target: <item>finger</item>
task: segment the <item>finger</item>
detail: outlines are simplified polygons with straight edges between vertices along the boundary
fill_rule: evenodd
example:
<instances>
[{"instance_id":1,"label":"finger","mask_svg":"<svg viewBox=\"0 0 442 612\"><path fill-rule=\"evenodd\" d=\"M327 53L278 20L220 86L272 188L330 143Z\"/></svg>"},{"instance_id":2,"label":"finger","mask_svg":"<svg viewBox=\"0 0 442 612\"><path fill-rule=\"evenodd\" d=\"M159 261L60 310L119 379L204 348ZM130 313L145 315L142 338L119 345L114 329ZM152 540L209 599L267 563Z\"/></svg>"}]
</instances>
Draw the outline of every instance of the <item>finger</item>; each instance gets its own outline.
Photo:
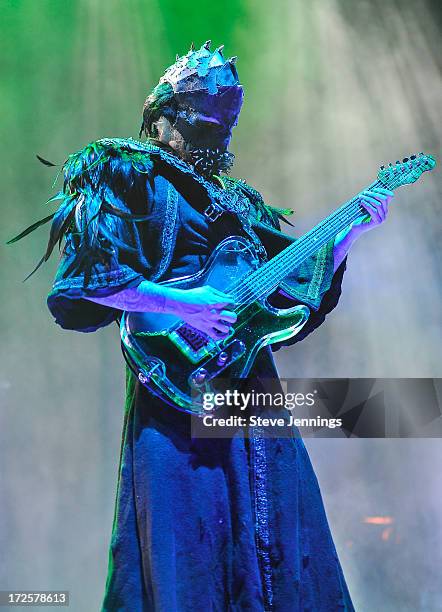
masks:
<instances>
[{"instance_id":1,"label":"finger","mask_svg":"<svg viewBox=\"0 0 442 612\"><path fill-rule=\"evenodd\" d=\"M210 313L209 320L212 321L216 321L220 320L222 309L212 308L210 309Z\"/></svg>"},{"instance_id":2,"label":"finger","mask_svg":"<svg viewBox=\"0 0 442 612\"><path fill-rule=\"evenodd\" d=\"M380 218L376 205L372 204L372 203L362 199L361 203L364 208L368 213L373 221L376 222L380 222Z\"/></svg>"},{"instance_id":3,"label":"finger","mask_svg":"<svg viewBox=\"0 0 442 612\"><path fill-rule=\"evenodd\" d=\"M385 200L385 196L383 195L374 193L370 191L367 190L363 192L363 197L376 204L381 202Z\"/></svg>"},{"instance_id":4,"label":"finger","mask_svg":"<svg viewBox=\"0 0 442 612\"><path fill-rule=\"evenodd\" d=\"M383 195L379 201L378 207L378 211L383 222L385 220L388 208L389 197L384 196Z\"/></svg>"},{"instance_id":5,"label":"finger","mask_svg":"<svg viewBox=\"0 0 442 612\"><path fill-rule=\"evenodd\" d=\"M369 196L364 196L364 199L368 200L372 205L376 211L379 216L380 219L383 220L385 219L385 203L383 200L379 201Z\"/></svg>"},{"instance_id":6,"label":"finger","mask_svg":"<svg viewBox=\"0 0 442 612\"><path fill-rule=\"evenodd\" d=\"M377 211L378 202L372 200L365 196L360 199L361 205L371 214Z\"/></svg>"},{"instance_id":7,"label":"finger","mask_svg":"<svg viewBox=\"0 0 442 612\"><path fill-rule=\"evenodd\" d=\"M379 199L375 204L380 215L383 217L385 216L385 210L386 200L384 199Z\"/></svg>"},{"instance_id":8,"label":"finger","mask_svg":"<svg viewBox=\"0 0 442 612\"><path fill-rule=\"evenodd\" d=\"M233 323L237 321L237 316L236 312L228 310L222 310L219 314L220 318L225 321Z\"/></svg>"},{"instance_id":9,"label":"finger","mask_svg":"<svg viewBox=\"0 0 442 612\"><path fill-rule=\"evenodd\" d=\"M385 205L389 206L388 205L392 198L394 194L390 191L386 189L380 188L374 188L370 190L366 190L363 192L366 197L370 197L371 196L376 198L382 206L386 213Z\"/></svg>"},{"instance_id":10,"label":"finger","mask_svg":"<svg viewBox=\"0 0 442 612\"><path fill-rule=\"evenodd\" d=\"M218 331L213 328L209 328L206 332L207 335L211 338L215 340L218 340L223 337L222 336Z\"/></svg>"},{"instance_id":11,"label":"finger","mask_svg":"<svg viewBox=\"0 0 442 612\"><path fill-rule=\"evenodd\" d=\"M205 325L198 328L201 330L201 331L213 339L218 340L221 336L220 332L213 327L213 322L206 321Z\"/></svg>"},{"instance_id":12,"label":"finger","mask_svg":"<svg viewBox=\"0 0 442 612\"><path fill-rule=\"evenodd\" d=\"M213 339L218 340L226 338L228 335L228 333L224 332L221 331L215 328L211 328L209 334Z\"/></svg>"},{"instance_id":13,"label":"finger","mask_svg":"<svg viewBox=\"0 0 442 612\"><path fill-rule=\"evenodd\" d=\"M234 304L228 304L222 303L221 305L217 305L214 307L210 307L209 313L210 313L208 318L213 321L222 318L221 313L224 312L231 312L230 308L231 309L234 308Z\"/></svg>"},{"instance_id":14,"label":"finger","mask_svg":"<svg viewBox=\"0 0 442 612\"><path fill-rule=\"evenodd\" d=\"M381 206L383 219L384 221L386 217L388 212L388 208L389 200L387 199L381 202Z\"/></svg>"},{"instance_id":15,"label":"finger","mask_svg":"<svg viewBox=\"0 0 442 612\"><path fill-rule=\"evenodd\" d=\"M377 214L379 218L379 221L382 222L385 218L385 200L381 199L379 200L366 196L366 197L370 202Z\"/></svg>"},{"instance_id":16,"label":"finger","mask_svg":"<svg viewBox=\"0 0 442 612\"><path fill-rule=\"evenodd\" d=\"M226 334L229 333L230 329L230 327L226 324L219 320L213 323L213 328L221 332Z\"/></svg>"}]
</instances>

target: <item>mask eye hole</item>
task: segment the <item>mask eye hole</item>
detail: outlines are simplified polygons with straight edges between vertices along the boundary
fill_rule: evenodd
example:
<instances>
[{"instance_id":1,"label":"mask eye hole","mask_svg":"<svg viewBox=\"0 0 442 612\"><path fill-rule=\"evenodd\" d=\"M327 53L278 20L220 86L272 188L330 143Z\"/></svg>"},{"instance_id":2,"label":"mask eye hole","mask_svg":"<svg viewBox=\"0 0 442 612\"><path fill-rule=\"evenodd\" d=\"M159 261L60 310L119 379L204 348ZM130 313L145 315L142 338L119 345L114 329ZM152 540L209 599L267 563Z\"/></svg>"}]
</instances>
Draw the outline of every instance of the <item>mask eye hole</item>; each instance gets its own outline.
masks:
<instances>
[{"instance_id":1,"label":"mask eye hole","mask_svg":"<svg viewBox=\"0 0 442 612\"><path fill-rule=\"evenodd\" d=\"M220 131L222 130L222 126L218 123L209 120L197 119L194 124L196 128L202 129L206 129L212 131Z\"/></svg>"}]
</instances>

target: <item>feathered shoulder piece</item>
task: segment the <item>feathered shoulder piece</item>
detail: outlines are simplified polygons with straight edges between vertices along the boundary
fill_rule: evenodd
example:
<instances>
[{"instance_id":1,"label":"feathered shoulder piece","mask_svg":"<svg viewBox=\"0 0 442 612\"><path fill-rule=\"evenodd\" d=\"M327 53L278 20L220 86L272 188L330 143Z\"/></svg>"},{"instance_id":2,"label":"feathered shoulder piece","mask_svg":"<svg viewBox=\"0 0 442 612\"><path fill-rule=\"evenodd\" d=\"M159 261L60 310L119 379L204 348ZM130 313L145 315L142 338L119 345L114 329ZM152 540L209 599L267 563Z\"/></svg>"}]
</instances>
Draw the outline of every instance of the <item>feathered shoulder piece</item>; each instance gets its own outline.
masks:
<instances>
[{"instance_id":1,"label":"feathered shoulder piece","mask_svg":"<svg viewBox=\"0 0 442 612\"><path fill-rule=\"evenodd\" d=\"M132 214L124 203L121 197L133 188L138 175L151 173L153 166L153 154L158 151L158 147L128 139L116 138L105 138L90 143L81 150L70 155L61 166L54 183L63 172L63 188L47 201L47 204L60 199L61 203L55 212L31 225L7 243L10 244L19 240L40 226L52 220L49 239L45 253L32 272L26 278L30 277L50 256L56 244L60 247L63 239L69 232L81 233L80 247L90 255L97 250L98 242L106 232L106 227L111 225L109 218L127 219L133 221L147 220L148 216ZM44 165L55 167L55 164L37 156Z\"/></svg>"},{"instance_id":2,"label":"feathered shoulder piece","mask_svg":"<svg viewBox=\"0 0 442 612\"><path fill-rule=\"evenodd\" d=\"M243 194L250 200L254 207L256 214L256 220L274 227L280 230L279 221L280 220L292 226L294 225L284 217L293 214L293 210L285 208L274 207L265 203L261 194L251 186L243 179L234 178L229 176L223 176L222 180L230 188Z\"/></svg>"},{"instance_id":3,"label":"feathered shoulder piece","mask_svg":"<svg viewBox=\"0 0 442 612\"><path fill-rule=\"evenodd\" d=\"M128 206L126 197L133 188L142 174L147 175L152 172L155 162L161 161L192 177L206 189L210 197L218 198L220 189L207 181L168 147L153 139L143 142L128 138L104 138L93 142L68 157L61 166L54 183L63 172L63 188L45 203L62 200L55 212L34 223L10 240L8 244L16 242L42 225L52 221L46 252L25 280L35 273L42 264L49 259L56 244L61 248L62 241L69 233L73 237L77 252L76 263L80 266L86 258L87 268L105 254L111 243L128 248L126 244L118 244L122 219L136 222L148 220L149 214L135 214ZM243 180L222 176L227 187L244 195L252 202L257 220L271 225L279 229L279 219L291 225L283 216L293 213L288 209L277 208L265 204L261 195ZM57 166L37 155L38 160L47 166Z\"/></svg>"}]
</instances>

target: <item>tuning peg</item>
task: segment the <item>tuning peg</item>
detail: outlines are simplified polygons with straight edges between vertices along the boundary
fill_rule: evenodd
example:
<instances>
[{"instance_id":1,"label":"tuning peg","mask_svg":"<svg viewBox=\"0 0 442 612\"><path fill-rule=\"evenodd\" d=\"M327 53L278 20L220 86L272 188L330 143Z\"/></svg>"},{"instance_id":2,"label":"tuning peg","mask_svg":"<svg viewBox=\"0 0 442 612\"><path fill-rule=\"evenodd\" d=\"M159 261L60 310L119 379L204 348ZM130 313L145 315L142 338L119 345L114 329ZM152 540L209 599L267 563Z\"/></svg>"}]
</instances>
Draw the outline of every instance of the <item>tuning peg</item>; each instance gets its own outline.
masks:
<instances>
[{"instance_id":1,"label":"tuning peg","mask_svg":"<svg viewBox=\"0 0 442 612\"><path fill-rule=\"evenodd\" d=\"M416 159L416 155L411 155L410 158L410 160L415 160Z\"/></svg>"},{"instance_id":2,"label":"tuning peg","mask_svg":"<svg viewBox=\"0 0 442 612\"><path fill-rule=\"evenodd\" d=\"M205 50L210 50L211 42L211 40L207 40L203 45L203 48L207 49Z\"/></svg>"},{"instance_id":3,"label":"tuning peg","mask_svg":"<svg viewBox=\"0 0 442 612\"><path fill-rule=\"evenodd\" d=\"M232 65L236 63L237 59L238 59L237 56L233 56L228 60L231 65L232 63Z\"/></svg>"},{"instance_id":4,"label":"tuning peg","mask_svg":"<svg viewBox=\"0 0 442 612\"><path fill-rule=\"evenodd\" d=\"M404 162L402 163L407 163L409 160L408 156L407 158L406 156L402 161Z\"/></svg>"},{"instance_id":5,"label":"tuning peg","mask_svg":"<svg viewBox=\"0 0 442 612\"><path fill-rule=\"evenodd\" d=\"M216 49L214 53L215 53L215 54L219 52L222 56L222 52L224 48L224 44L221 45L217 48Z\"/></svg>"},{"instance_id":6,"label":"tuning peg","mask_svg":"<svg viewBox=\"0 0 442 612\"><path fill-rule=\"evenodd\" d=\"M382 164L380 167L380 170L384 170L385 168L384 164L383 166Z\"/></svg>"},{"instance_id":7,"label":"tuning peg","mask_svg":"<svg viewBox=\"0 0 442 612\"><path fill-rule=\"evenodd\" d=\"M401 164L400 163L399 159L398 161L397 159L395 163L397 164L395 165L397 165Z\"/></svg>"}]
</instances>

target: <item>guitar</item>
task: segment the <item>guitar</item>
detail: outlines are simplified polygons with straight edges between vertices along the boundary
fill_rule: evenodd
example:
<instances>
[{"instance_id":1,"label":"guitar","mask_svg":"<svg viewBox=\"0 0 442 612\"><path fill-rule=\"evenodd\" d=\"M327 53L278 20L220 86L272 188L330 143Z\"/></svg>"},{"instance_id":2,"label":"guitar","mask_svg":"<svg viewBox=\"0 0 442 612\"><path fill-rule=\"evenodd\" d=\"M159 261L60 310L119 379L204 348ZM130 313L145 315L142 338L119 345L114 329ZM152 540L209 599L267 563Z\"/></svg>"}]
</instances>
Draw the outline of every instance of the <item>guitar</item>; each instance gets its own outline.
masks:
<instances>
[{"instance_id":1,"label":"guitar","mask_svg":"<svg viewBox=\"0 0 442 612\"><path fill-rule=\"evenodd\" d=\"M307 306L299 305L288 308L274 308L267 299L279 286L287 275L355 220L366 213L357 195L336 210L307 233L264 264L260 264L253 244L246 238L239 236L229 236L218 245L202 270L195 274L165 281L161 285L185 289L210 285L230 295L236 306L237 320L232 326L231 335L216 341L173 315L144 312L123 312L120 322L121 349L129 366L144 386L171 406L193 415L204 416L209 412L204 408L203 394L216 393L221 380L247 378L259 350L266 345L281 341L296 335L306 323L310 312ZM434 157L420 153L385 167L381 166L376 181L367 188L382 187L392 190L418 180L422 173L433 169L436 164Z\"/></svg>"}]
</instances>

